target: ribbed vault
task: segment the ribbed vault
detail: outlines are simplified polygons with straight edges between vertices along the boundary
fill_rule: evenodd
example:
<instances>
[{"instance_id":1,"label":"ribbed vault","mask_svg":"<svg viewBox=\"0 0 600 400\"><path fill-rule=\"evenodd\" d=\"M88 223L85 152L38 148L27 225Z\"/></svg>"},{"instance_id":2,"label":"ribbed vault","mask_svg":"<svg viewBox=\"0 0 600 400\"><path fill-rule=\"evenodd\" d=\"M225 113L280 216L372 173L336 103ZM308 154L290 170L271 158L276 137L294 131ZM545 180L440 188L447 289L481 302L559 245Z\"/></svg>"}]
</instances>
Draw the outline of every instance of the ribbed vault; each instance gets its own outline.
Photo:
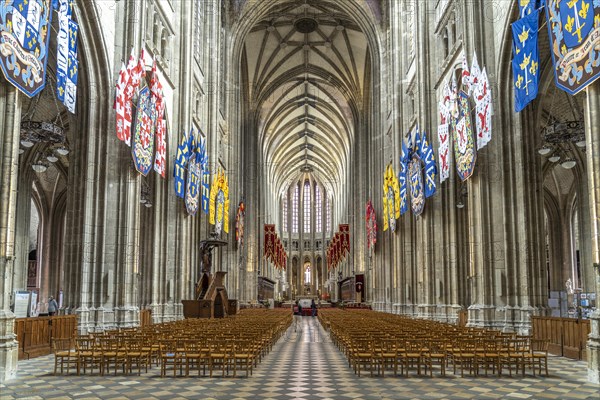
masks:
<instances>
[{"instance_id":1,"label":"ribbed vault","mask_svg":"<svg viewBox=\"0 0 600 400\"><path fill-rule=\"evenodd\" d=\"M248 88L263 154L267 182L272 185L272 193L279 193L308 168L320 179L328 190L335 192L339 182L344 182L348 171L349 155L361 107L368 54L367 41L357 24L334 3L326 1L308 1L303 3L293 2L279 4L270 14L255 25L246 38L244 51Z\"/></svg>"}]
</instances>

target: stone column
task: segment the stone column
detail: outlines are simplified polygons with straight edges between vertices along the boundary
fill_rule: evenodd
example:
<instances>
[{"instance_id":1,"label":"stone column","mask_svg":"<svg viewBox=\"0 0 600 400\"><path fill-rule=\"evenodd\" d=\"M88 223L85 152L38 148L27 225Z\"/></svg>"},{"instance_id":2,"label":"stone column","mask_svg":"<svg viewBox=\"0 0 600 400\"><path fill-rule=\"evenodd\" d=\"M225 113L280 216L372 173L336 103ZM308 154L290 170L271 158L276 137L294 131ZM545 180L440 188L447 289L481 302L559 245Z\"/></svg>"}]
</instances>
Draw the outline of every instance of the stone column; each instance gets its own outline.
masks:
<instances>
[{"instance_id":1,"label":"stone column","mask_svg":"<svg viewBox=\"0 0 600 400\"><path fill-rule=\"evenodd\" d=\"M595 291L597 296L600 295L600 81L587 88L587 97L585 117L587 166L591 223L592 262L595 275ZM600 383L600 309L598 309L590 316L591 331L587 345L588 349L588 380L595 383Z\"/></svg>"},{"instance_id":2,"label":"stone column","mask_svg":"<svg viewBox=\"0 0 600 400\"><path fill-rule=\"evenodd\" d=\"M13 290L12 279L15 255L15 222L17 195L18 157L21 109L19 95L16 89L0 78L0 149L0 271L3 271L3 278L0 282L0 382L16 377L18 354L18 346L14 333L14 323L15 317L10 308L11 296Z\"/></svg>"}]
</instances>

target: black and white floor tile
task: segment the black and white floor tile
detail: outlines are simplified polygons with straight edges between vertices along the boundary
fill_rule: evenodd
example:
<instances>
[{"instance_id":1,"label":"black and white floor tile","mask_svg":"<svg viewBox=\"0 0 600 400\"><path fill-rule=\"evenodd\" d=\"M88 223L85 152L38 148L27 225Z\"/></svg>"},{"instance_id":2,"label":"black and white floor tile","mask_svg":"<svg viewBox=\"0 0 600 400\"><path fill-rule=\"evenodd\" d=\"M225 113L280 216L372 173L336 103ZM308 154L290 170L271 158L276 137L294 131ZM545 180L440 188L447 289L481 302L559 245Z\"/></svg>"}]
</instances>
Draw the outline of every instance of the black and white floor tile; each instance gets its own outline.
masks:
<instances>
[{"instance_id":1,"label":"black and white floor tile","mask_svg":"<svg viewBox=\"0 0 600 400\"><path fill-rule=\"evenodd\" d=\"M249 377L173 377L161 378L159 368L155 367L140 376L53 375L54 359L52 355L19 362L18 377L0 385L0 400L25 399L263 399L289 400L294 399L318 400L341 399L533 399L600 399L600 386L586 382L586 363L553 356L549 359L550 377L530 375L507 377L462 377L449 373L444 378L434 373L434 377L421 377L411 372L408 378L386 373L384 378L380 376L370 377L368 372L359 378L349 366L346 359L331 342L316 318L304 317L298 330L291 327Z\"/></svg>"}]
</instances>

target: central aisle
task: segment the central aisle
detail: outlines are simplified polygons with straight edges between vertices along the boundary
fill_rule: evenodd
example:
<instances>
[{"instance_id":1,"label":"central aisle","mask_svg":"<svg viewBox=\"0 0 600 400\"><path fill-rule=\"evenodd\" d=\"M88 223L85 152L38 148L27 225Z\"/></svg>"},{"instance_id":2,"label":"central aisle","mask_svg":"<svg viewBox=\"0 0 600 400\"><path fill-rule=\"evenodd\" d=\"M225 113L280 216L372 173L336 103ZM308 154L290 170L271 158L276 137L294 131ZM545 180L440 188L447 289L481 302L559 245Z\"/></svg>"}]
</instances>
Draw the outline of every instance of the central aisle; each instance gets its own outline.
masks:
<instances>
[{"instance_id":1,"label":"central aisle","mask_svg":"<svg viewBox=\"0 0 600 400\"><path fill-rule=\"evenodd\" d=\"M296 332L293 324L255 371L254 378L264 378L264 397L292 396L310 399L321 399L331 397L339 397L342 392L344 395L355 394L363 398L367 393L353 390L356 378L344 357L331 341L316 317L301 317L301 326Z\"/></svg>"}]
</instances>

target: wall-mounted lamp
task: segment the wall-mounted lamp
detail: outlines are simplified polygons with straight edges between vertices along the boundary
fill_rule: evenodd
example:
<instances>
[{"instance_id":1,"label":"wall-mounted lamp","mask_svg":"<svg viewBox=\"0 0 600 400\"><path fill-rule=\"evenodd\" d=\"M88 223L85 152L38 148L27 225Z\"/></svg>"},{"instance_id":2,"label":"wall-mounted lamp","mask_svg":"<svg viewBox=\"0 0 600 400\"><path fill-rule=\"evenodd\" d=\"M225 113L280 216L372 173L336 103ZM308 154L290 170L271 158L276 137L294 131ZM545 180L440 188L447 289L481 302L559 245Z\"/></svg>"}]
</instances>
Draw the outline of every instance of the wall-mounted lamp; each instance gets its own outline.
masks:
<instances>
[{"instance_id":1,"label":"wall-mounted lamp","mask_svg":"<svg viewBox=\"0 0 600 400\"><path fill-rule=\"evenodd\" d=\"M459 210L465 207L468 192L467 189L467 183L465 182L461 182L460 185L457 197L456 206Z\"/></svg>"},{"instance_id":2,"label":"wall-mounted lamp","mask_svg":"<svg viewBox=\"0 0 600 400\"><path fill-rule=\"evenodd\" d=\"M148 208L152 207L151 194L149 185L144 181L143 180L141 184L141 188L140 203L142 204L146 207Z\"/></svg>"}]
</instances>

